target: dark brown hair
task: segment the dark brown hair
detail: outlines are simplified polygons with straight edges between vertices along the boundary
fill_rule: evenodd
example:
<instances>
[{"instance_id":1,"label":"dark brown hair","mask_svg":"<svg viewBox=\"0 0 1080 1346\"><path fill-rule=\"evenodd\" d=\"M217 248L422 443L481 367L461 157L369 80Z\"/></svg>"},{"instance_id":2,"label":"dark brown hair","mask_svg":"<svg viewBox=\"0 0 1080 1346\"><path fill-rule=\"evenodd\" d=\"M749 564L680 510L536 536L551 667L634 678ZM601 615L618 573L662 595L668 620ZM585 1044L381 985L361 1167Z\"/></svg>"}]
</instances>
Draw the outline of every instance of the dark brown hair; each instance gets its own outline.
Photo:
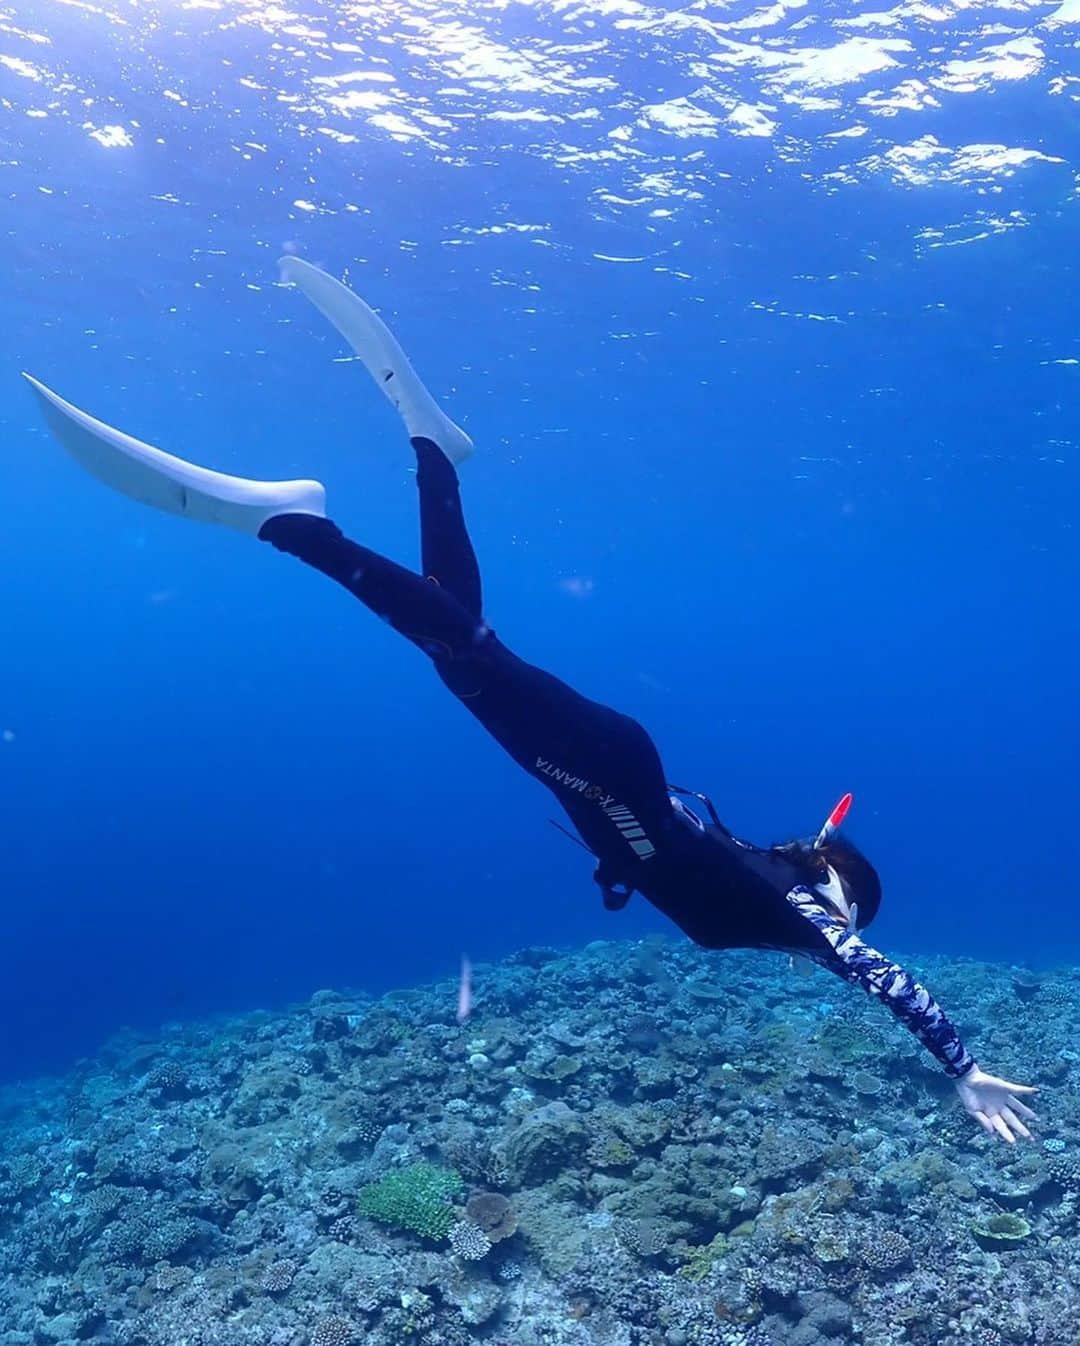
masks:
<instances>
[{"instance_id":1,"label":"dark brown hair","mask_svg":"<svg viewBox=\"0 0 1080 1346\"><path fill-rule=\"evenodd\" d=\"M858 927L862 929L869 925L879 911L882 895L880 879L875 868L851 841L836 833L821 849L815 849L812 839L794 840L774 846L771 850L782 855L805 874L804 881L809 887L826 880L826 866L832 866L845 886L850 901L858 906Z\"/></svg>"}]
</instances>

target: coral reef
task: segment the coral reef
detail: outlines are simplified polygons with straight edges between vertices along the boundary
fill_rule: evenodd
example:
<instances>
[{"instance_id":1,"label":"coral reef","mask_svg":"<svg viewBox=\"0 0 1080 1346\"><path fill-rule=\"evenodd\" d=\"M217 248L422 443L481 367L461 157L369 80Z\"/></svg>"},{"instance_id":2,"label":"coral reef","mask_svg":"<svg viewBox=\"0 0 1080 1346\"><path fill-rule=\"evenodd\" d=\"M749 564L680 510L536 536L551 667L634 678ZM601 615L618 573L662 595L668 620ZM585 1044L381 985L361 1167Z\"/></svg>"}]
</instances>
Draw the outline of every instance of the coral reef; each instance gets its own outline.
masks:
<instances>
[{"instance_id":1,"label":"coral reef","mask_svg":"<svg viewBox=\"0 0 1080 1346\"><path fill-rule=\"evenodd\" d=\"M958 1109L949 1083L877 1006L822 972L796 979L779 956L707 953L680 942L524 950L499 965L475 969L475 1015L459 1026L451 983L383 997L323 991L293 1010L166 1027L153 1040L125 1034L63 1080L13 1086L0 1095L0 1346L466 1346L842 1346L1073 1346L1080 1293L1080 974L913 959L957 1018L979 1059L1044 1087L1037 1141L1011 1149L989 1138Z\"/></svg>"}]
</instances>

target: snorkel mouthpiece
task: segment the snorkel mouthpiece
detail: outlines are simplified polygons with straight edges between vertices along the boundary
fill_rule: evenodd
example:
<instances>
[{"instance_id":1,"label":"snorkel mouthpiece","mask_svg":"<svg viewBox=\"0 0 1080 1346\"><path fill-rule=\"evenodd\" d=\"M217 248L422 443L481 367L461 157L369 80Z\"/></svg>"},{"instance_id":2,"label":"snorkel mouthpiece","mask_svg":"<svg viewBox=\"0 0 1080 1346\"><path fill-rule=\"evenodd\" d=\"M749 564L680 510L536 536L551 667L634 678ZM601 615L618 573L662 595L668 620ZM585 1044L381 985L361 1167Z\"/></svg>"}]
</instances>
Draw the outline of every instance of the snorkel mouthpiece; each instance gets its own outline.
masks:
<instances>
[{"instance_id":1,"label":"snorkel mouthpiece","mask_svg":"<svg viewBox=\"0 0 1080 1346\"><path fill-rule=\"evenodd\" d=\"M814 849L819 850L824 847L845 819L853 801L853 795L848 791L838 802L828 816L824 824L820 830L814 843Z\"/></svg>"}]
</instances>

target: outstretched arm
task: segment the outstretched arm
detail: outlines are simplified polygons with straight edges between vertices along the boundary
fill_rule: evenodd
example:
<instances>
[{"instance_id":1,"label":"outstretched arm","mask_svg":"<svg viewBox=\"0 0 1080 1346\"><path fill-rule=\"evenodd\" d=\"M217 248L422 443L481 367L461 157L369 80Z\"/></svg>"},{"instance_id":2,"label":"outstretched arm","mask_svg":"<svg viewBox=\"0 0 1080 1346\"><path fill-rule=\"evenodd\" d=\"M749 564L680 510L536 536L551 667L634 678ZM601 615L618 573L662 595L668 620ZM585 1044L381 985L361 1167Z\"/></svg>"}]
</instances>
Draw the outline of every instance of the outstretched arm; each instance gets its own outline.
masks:
<instances>
[{"instance_id":1,"label":"outstretched arm","mask_svg":"<svg viewBox=\"0 0 1080 1346\"><path fill-rule=\"evenodd\" d=\"M799 887L788 894L788 901L824 938L828 951L810 955L816 962L881 1000L901 1023L924 1044L954 1081L963 1106L987 1132L1012 1143L1016 1135L1031 1138L1024 1122L1036 1116L1017 1096L1036 1092L1031 1088L1010 1083L981 1071L963 1043L954 1025L931 995L900 966L870 946L817 900L811 890Z\"/></svg>"}]
</instances>

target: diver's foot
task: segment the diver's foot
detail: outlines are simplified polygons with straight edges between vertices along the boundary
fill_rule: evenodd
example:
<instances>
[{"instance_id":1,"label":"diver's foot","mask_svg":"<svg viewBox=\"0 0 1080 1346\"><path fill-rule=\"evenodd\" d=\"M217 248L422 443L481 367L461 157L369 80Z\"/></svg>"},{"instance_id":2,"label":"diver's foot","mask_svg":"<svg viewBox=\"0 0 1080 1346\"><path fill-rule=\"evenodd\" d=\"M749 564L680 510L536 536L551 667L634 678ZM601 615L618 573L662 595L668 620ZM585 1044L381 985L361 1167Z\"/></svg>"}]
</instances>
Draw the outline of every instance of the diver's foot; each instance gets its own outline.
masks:
<instances>
[{"instance_id":1,"label":"diver's foot","mask_svg":"<svg viewBox=\"0 0 1080 1346\"><path fill-rule=\"evenodd\" d=\"M308 480L273 482L251 480L211 471L171 455L131 437L76 408L27 373L25 376L41 402L47 424L63 446L87 471L118 492L166 512L222 525L256 536L265 521L282 513L325 515L325 489L319 482Z\"/></svg>"},{"instance_id":2,"label":"diver's foot","mask_svg":"<svg viewBox=\"0 0 1080 1346\"><path fill-rule=\"evenodd\" d=\"M281 279L295 284L347 340L372 377L400 414L411 439L422 438L433 441L454 464L459 464L474 451L472 441L439 407L415 371L394 335L374 310L354 292L319 268L295 256L287 256L280 261Z\"/></svg>"}]
</instances>

